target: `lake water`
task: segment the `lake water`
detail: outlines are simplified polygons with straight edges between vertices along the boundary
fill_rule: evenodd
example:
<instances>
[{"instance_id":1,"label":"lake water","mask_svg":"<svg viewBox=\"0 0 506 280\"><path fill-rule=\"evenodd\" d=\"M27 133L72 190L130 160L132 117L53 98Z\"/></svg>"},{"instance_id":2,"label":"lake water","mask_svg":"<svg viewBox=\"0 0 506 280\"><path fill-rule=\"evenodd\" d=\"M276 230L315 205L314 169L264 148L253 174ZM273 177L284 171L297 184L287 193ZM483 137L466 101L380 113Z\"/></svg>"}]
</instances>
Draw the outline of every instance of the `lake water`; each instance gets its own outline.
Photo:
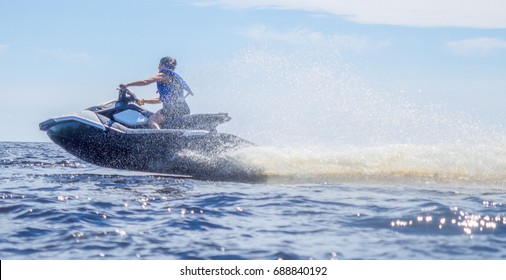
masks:
<instances>
[{"instance_id":1,"label":"lake water","mask_svg":"<svg viewBox=\"0 0 506 280\"><path fill-rule=\"evenodd\" d=\"M298 152L296 157L288 151L261 149L247 159L251 162L259 162L258 156L269 152L271 157L263 163L271 180L261 184L203 181L173 178L168 176L102 168L77 159L51 143L25 143L3 142L0 147L0 259L239 259L260 260L283 259L388 259L506 259L506 190L502 171L493 171L477 166L458 169L451 164L460 158L446 158L454 152L443 153L438 163L429 170L418 165L400 164L404 169L391 164L365 170L359 159L367 158L371 168L384 151L370 149L317 157ZM416 150L396 147L399 156L404 152L419 159ZM358 154L352 162L346 157L348 153ZM318 172L311 168L314 162L319 162ZM279 170L291 163L292 167Z\"/></svg>"}]
</instances>

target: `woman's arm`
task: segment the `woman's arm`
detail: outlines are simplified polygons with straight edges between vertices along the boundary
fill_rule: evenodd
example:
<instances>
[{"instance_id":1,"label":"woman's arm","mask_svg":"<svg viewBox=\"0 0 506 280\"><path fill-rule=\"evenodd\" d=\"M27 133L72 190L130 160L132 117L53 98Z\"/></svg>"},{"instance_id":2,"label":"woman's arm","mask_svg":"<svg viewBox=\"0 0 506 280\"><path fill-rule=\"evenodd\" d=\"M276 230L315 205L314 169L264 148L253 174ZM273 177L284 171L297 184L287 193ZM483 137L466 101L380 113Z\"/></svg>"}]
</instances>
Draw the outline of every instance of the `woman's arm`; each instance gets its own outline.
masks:
<instances>
[{"instance_id":1,"label":"woman's arm","mask_svg":"<svg viewBox=\"0 0 506 280\"><path fill-rule=\"evenodd\" d=\"M161 103L160 98L155 98L151 99L143 99L145 104L157 104Z\"/></svg>"},{"instance_id":2,"label":"woman's arm","mask_svg":"<svg viewBox=\"0 0 506 280\"><path fill-rule=\"evenodd\" d=\"M163 78L163 74L161 73L159 73L151 77L145 79L132 82L124 84L120 84L120 88L126 88L132 86L145 86L161 80Z\"/></svg>"},{"instance_id":3,"label":"woman's arm","mask_svg":"<svg viewBox=\"0 0 506 280\"><path fill-rule=\"evenodd\" d=\"M155 98L151 99L142 99L138 100L137 104L141 105L141 106L145 104L157 104L161 103L160 98Z\"/></svg>"}]
</instances>

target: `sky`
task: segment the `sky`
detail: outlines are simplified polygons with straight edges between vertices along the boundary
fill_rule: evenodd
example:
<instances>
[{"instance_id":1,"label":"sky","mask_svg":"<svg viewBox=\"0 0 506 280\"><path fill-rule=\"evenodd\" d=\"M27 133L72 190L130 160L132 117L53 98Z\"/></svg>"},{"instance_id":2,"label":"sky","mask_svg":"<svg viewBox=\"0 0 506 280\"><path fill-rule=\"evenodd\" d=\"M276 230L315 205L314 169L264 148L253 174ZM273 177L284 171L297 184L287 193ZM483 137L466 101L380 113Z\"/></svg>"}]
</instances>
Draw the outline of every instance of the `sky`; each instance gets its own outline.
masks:
<instances>
[{"instance_id":1,"label":"sky","mask_svg":"<svg viewBox=\"0 0 506 280\"><path fill-rule=\"evenodd\" d=\"M470 126L450 121L453 117L482 126L494 126L494 132L506 131L506 2L499 0L381 0L344 1L260 0L251 1L211 0L170 1L157 0L128 1L66 1L4 0L0 4L0 141L48 141L47 135L38 130L38 124L51 117L68 114L116 98L118 84L146 78L156 73L159 59L167 54L179 60L177 69L197 94L187 100L194 113L228 111L234 120L223 129L260 142L267 142L276 133L293 138L294 132L304 130L315 135L324 130L336 141L351 142L373 136L392 142L415 138L399 135L399 131L410 131L410 135L426 135L418 131L433 127L445 131L461 127L455 134L465 134ZM131 89L142 98L155 98L155 85ZM335 132L325 128L334 125ZM354 138L340 136L344 132ZM396 127L399 119L406 120ZM392 126L397 128L385 134ZM375 133L363 133L377 129Z\"/></svg>"}]
</instances>

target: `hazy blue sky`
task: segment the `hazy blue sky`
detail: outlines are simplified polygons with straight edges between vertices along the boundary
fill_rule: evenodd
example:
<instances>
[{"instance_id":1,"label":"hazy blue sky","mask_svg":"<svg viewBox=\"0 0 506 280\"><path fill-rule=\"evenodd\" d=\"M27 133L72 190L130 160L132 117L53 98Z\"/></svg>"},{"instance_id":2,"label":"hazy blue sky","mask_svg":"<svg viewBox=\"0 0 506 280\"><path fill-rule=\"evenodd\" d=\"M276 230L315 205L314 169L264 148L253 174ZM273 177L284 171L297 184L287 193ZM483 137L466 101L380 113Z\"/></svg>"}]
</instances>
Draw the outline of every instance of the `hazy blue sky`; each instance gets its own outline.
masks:
<instances>
[{"instance_id":1,"label":"hazy blue sky","mask_svg":"<svg viewBox=\"0 0 506 280\"><path fill-rule=\"evenodd\" d=\"M312 114L319 111L326 112L329 117L316 120L321 128L329 125L331 117L339 118L341 129L346 129L342 116L365 119L357 125L365 130L365 124L383 117L391 107L403 106L412 108L385 119L382 128L411 112L426 119L433 112L440 117L463 116L485 124L506 125L506 2L499 0L414 0L310 1L268 0L236 1L216 0L174 1L154 0L132 1L57 1L1 0L0 5L0 140L17 141L48 141L47 136L38 130L38 123L50 117L77 111L116 97L115 88L118 84L147 77L155 73L158 61L162 56L171 55L179 61L178 70L197 94L188 100L194 112L230 112L234 120L226 129L263 141L269 134L259 131L279 115L273 112ZM143 98L155 97L156 88L132 88ZM383 107L383 111L371 116L359 110L360 104L370 111L374 107ZM422 128L431 124L420 125L415 116L409 116ZM334 107L343 114L338 115L331 113ZM436 112L434 108L444 108L445 113ZM352 113L346 111L346 106L354 108ZM370 101L380 95L381 101ZM306 110L309 103L315 110ZM307 119L307 115L292 118ZM332 91L341 93L330 96Z\"/></svg>"}]
</instances>

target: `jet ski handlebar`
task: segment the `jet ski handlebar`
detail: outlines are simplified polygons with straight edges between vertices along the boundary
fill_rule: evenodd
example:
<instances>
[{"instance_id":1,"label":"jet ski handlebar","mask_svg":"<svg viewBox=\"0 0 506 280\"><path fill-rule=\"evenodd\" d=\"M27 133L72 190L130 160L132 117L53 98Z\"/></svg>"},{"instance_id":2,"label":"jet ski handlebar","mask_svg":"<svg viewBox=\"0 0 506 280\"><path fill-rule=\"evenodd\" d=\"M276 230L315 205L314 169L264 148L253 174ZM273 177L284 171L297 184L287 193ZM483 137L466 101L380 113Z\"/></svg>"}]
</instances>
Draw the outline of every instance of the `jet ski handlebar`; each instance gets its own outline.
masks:
<instances>
[{"instance_id":1,"label":"jet ski handlebar","mask_svg":"<svg viewBox=\"0 0 506 280\"><path fill-rule=\"evenodd\" d=\"M129 103L134 102L138 102L139 100L133 92L132 92L127 88L119 88L118 102L124 102Z\"/></svg>"}]
</instances>

